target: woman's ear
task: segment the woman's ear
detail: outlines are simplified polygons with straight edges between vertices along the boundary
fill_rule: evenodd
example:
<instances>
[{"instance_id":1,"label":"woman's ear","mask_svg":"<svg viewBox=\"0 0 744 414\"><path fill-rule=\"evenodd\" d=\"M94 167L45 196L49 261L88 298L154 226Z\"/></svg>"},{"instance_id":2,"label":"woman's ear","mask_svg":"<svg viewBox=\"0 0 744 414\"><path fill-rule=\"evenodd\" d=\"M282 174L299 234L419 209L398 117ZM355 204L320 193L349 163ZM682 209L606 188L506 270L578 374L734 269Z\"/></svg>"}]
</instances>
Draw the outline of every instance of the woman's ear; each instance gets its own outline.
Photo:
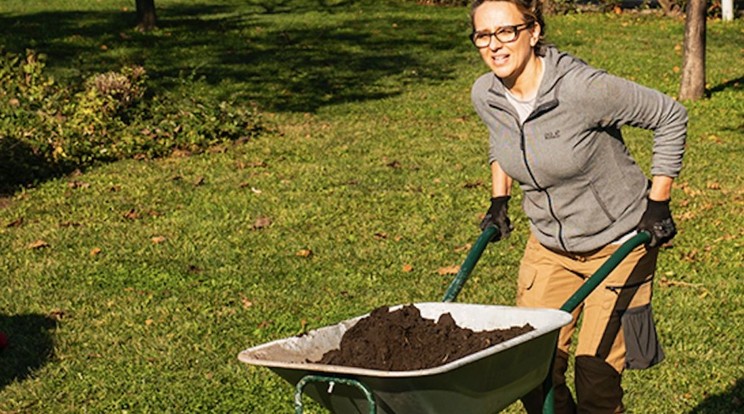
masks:
<instances>
[{"instance_id":1,"label":"woman's ear","mask_svg":"<svg viewBox=\"0 0 744 414\"><path fill-rule=\"evenodd\" d=\"M532 27L530 39L530 45L533 47L537 44L540 38L541 34L541 27L539 23L535 22Z\"/></svg>"}]
</instances>

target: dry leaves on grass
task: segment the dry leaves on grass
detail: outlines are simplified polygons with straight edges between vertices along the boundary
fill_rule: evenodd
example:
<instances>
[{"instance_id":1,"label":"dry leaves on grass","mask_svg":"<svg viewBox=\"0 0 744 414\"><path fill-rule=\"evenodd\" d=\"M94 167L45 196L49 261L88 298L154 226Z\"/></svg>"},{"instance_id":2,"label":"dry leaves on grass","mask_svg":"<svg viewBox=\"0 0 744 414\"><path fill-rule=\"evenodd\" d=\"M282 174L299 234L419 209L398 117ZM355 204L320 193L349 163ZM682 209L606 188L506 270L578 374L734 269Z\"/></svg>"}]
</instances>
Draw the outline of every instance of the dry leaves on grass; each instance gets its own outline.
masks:
<instances>
[{"instance_id":1,"label":"dry leaves on grass","mask_svg":"<svg viewBox=\"0 0 744 414\"><path fill-rule=\"evenodd\" d=\"M477 180L473 182L468 182L463 185L463 188L469 189L482 187L484 184L482 180Z\"/></svg>"},{"instance_id":2,"label":"dry leaves on grass","mask_svg":"<svg viewBox=\"0 0 744 414\"><path fill-rule=\"evenodd\" d=\"M312 250L308 248L303 248L305 249L301 249L294 254L299 257L308 258L312 256L313 254Z\"/></svg>"},{"instance_id":3,"label":"dry leaves on grass","mask_svg":"<svg viewBox=\"0 0 744 414\"><path fill-rule=\"evenodd\" d=\"M90 184L85 182L74 180L67 183L68 188L72 189L76 189L81 188L85 189L90 187Z\"/></svg>"},{"instance_id":4,"label":"dry leaves on grass","mask_svg":"<svg viewBox=\"0 0 744 414\"><path fill-rule=\"evenodd\" d=\"M402 266L402 271L406 273L412 272L414 269L414 267L410 264L407 263Z\"/></svg>"},{"instance_id":5,"label":"dry leaves on grass","mask_svg":"<svg viewBox=\"0 0 744 414\"><path fill-rule=\"evenodd\" d=\"M258 217L254 222L254 223L252 227L255 231L256 230L262 229L268 227L273 223L269 217L261 216L263 217Z\"/></svg>"},{"instance_id":6,"label":"dry leaves on grass","mask_svg":"<svg viewBox=\"0 0 744 414\"><path fill-rule=\"evenodd\" d=\"M19 227L23 224L24 220L23 217L20 217L6 224L5 228L14 228Z\"/></svg>"},{"instance_id":7,"label":"dry leaves on grass","mask_svg":"<svg viewBox=\"0 0 744 414\"><path fill-rule=\"evenodd\" d=\"M89 254L90 254L90 256L94 257L98 255L102 252L102 249L98 247L96 247L92 249L91 250Z\"/></svg>"},{"instance_id":8,"label":"dry leaves on grass","mask_svg":"<svg viewBox=\"0 0 744 414\"><path fill-rule=\"evenodd\" d=\"M135 220L139 219L140 216L136 209L132 208L123 214L123 217L130 220Z\"/></svg>"},{"instance_id":9,"label":"dry leaves on grass","mask_svg":"<svg viewBox=\"0 0 744 414\"><path fill-rule=\"evenodd\" d=\"M152 243L155 244L159 244L164 243L167 239L166 237L162 236L155 236L151 238Z\"/></svg>"},{"instance_id":10,"label":"dry leaves on grass","mask_svg":"<svg viewBox=\"0 0 744 414\"><path fill-rule=\"evenodd\" d=\"M456 275L459 271L461 266L457 265L453 265L451 266L443 267L438 269L437 273L440 275Z\"/></svg>"},{"instance_id":11,"label":"dry leaves on grass","mask_svg":"<svg viewBox=\"0 0 744 414\"><path fill-rule=\"evenodd\" d=\"M41 239L38 239L28 245L28 248L33 250L37 250L50 247L50 244L45 241Z\"/></svg>"}]
</instances>

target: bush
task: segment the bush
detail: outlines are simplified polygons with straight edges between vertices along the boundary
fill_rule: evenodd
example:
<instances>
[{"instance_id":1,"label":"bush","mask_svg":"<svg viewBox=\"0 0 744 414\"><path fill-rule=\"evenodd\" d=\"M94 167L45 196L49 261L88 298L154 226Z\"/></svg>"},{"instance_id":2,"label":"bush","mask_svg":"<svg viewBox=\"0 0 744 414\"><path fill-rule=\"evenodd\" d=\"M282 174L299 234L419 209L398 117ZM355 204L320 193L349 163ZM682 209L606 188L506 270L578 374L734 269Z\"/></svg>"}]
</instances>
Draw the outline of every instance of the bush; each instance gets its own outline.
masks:
<instances>
[{"instance_id":1,"label":"bush","mask_svg":"<svg viewBox=\"0 0 744 414\"><path fill-rule=\"evenodd\" d=\"M146 70L138 66L125 67L120 70L93 75L79 85L61 86L45 73L45 57L28 49L23 56L4 52L0 54L0 166L1 191L7 191L19 185L29 184L58 173L86 167L96 163L135 157L160 157L177 150L200 152L212 146L255 137L263 130L257 110L231 102L216 102L203 93L193 97L183 92L166 97L148 95Z\"/></svg>"}]
</instances>

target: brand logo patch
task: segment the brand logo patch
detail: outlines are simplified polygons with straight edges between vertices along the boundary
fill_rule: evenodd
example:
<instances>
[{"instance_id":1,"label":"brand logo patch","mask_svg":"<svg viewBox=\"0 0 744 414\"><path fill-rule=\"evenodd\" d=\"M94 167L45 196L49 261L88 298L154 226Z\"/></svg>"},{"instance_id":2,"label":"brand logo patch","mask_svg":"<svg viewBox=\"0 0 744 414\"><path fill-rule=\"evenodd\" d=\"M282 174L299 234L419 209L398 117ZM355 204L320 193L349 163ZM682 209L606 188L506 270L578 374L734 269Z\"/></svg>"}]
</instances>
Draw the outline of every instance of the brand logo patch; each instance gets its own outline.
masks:
<instances>
[{"instance_id":1,"label":"brand logo patch","mask_svg":"<svg viewBox=\"0 0 744 414\"><path fill-rule=\"evenodd\" d=\"M555 130L557 131L549 132L545 133L544 138L547 140L556 139L560 138L560 132L559 130Z\"/></svg>"}]
</instances>

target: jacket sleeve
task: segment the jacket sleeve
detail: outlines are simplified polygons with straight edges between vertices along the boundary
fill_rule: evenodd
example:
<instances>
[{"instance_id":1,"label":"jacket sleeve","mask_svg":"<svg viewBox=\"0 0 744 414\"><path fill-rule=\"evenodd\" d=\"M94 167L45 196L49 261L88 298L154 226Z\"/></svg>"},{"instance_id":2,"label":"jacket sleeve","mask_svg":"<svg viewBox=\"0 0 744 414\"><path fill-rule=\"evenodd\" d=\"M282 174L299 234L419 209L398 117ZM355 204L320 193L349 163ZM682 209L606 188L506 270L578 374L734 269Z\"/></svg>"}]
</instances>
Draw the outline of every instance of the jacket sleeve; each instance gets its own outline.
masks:
<instances>
[{"instance_id":1,"label":"jacket sleeve","mask_svg":"<svg viewBox=\"0 0 744 414\"><path fill-rule=\"evenodd\" d=\"M606 73L599 71L591 75L587 83L588 89L585 96L591 101L587 104L588 111L597 111L597 127L605 128L610 127L618 128L625 125L651 130L654 134L651 174L672 177L677 177L681 169L686 139L688 118L686 109L682 105L663 93Z\"/></svg>"}]
</instances>

